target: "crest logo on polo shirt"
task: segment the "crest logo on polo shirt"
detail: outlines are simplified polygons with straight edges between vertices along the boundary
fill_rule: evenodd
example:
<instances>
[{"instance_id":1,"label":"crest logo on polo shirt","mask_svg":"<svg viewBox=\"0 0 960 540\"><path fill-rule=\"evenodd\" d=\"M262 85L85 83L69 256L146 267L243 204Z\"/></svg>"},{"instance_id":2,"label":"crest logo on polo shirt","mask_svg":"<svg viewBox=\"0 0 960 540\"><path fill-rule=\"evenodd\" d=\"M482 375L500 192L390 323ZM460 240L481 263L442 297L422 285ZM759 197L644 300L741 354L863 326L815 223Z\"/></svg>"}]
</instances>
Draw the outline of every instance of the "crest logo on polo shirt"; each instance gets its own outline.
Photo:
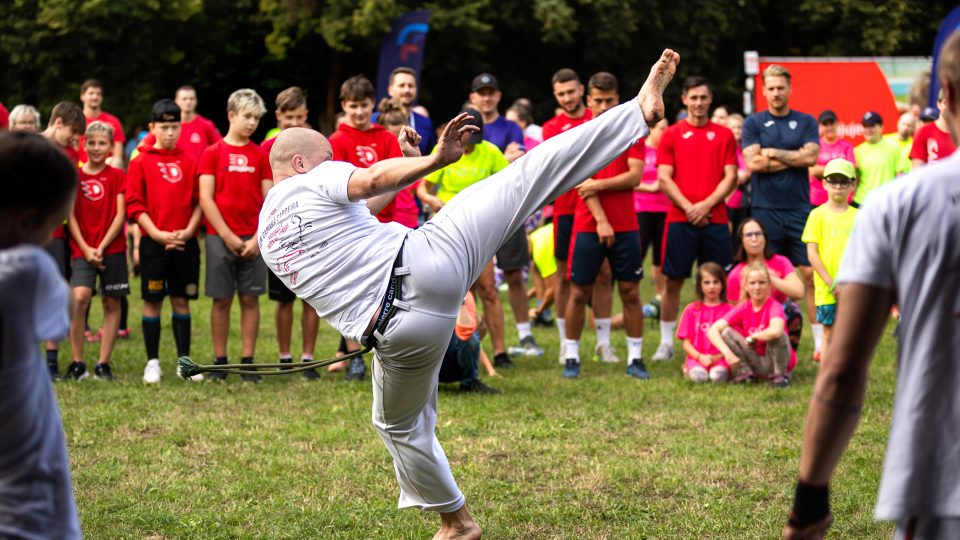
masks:
<instances>
[{"instance_id":1,"label":"crest logo on polo shirt","mask_svg":"<svg viewBox=\"0 0 960 540\"><path fill-rule=\"evenodd\" d=\"M229 161L228 172L252 173L256 172L256 168L250 165L247 156L242 154L229 154Z\"/></svg>"},{"instance_id":2,"label":"crest logo on polo shirt","mask_svg":"<svg viewBox=\"0 0 960 540\"><path fill-rule=\"evenodd\" d=\"M195 144L200 144L202 141L201 137L199 133L193 132L190 136L190 143Z\"/></svg>"},{"instance_id":3,"label":"crest logo on polo shirt","mask_svg":"<svg viewBox=\"0 0 960 540\"><path fill-rule=\"evenodd\" d=\"M788 123L788 125L791 130L795 130L798 124L799 123L795 120L790 120Z\"/></svg>"},{"instance_id":4,"label":"crest logo on polo shirt","mask_svg":"<svg viewBox=\"0 0 960 540\"><path fill-rule=\"evenodd\" d=\"M80 186L81 192L85 198L91 201L99 201L105 196L105 190L103 184L97 179L91 179L89 180L81 181Z\"/></svg>"},{"instance_id":5,"label":"crest logo on polo shirt","mask_svg":"<svg viewBox=\"0 0 960 540\"><path fill-rule=\"evenodd\" d=\"M183 178L183 173L178 163L174 162L166 163L158 162L157 165L162 179L170 183L179 183Z\"/></svg>"},{"instance_id":6,"label":"crest logo on polo shirt","mask_svg":"<svg viewBox=\"0 0 960 540\"><path fill-rule=\"evenodd\" d=\"M364 166L369 167L378 161L378 155L375 149L370 146L362 146L358 145L355 150L358 161Z\"/></svg>"},{"instance_id":7,"label":"crest logo on polo shirt","mask_svg":"<svg viewBox=\"0 0 960 540\"><path fill-rule=\"evenodd\" d=\"M706 136L709 141L713 141L715 139L716 135L717 134L713 131L708 131L706 134Z\"/></svg>"}]
</instances>

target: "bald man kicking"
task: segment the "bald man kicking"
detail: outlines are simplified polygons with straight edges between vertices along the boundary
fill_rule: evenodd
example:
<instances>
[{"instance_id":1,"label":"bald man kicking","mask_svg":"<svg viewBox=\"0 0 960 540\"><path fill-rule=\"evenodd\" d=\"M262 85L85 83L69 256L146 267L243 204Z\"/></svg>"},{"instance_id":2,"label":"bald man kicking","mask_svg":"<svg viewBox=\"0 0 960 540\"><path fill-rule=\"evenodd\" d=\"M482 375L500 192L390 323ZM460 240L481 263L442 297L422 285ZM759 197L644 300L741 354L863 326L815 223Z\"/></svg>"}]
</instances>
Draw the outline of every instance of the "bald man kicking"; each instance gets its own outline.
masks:
<instances>
[{"instance_id":1,"label":"bald man kicking","mask_svg":"<svg viewBox=\"0 0 960 540\"><path fill-rule=\"evenodd\" d=\"M447 124L432 155L383 160L364 170L347 163L331 161L330 143L318 132L293 127L280 133L270 154L275 181L261 210L258 235L261 253L271 271L345 337L375 347L373 374L373 423L392 456L401 490L398 506L440 512L441 526L435 538L478 539L482 532L470 514L434 432L436 422L438 373L464 294L505 239L534 211L597 172L636 142L663 114L662 92L675 73L680 55L665 49L636 98L579 127L553 138L495 175L459 193L426 225L414 231L395 223L379 223L374 216L400 190L432 172L459 160L475 127L467 124L469 117L462 113Z\"/></svg>"}]
</instances>

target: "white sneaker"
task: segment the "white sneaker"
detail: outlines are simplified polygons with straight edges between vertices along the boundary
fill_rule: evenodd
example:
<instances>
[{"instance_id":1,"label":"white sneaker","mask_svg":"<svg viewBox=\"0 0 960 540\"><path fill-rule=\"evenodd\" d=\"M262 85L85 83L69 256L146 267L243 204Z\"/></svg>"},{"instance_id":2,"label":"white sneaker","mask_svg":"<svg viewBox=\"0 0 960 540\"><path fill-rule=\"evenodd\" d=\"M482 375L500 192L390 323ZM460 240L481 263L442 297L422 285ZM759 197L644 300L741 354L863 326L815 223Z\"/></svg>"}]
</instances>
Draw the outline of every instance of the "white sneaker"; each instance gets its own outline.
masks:
<instances>
[{"instance_id":1,"label":"white sneaker","mask_svg":"<svg viewBox=\"0 0 960 540\"><path fill-rule=\"evenodd\" d=\"M607 344L597 346L594 357L594 361L600 361L606 363L619 363L620 361L611 345Z\"/></svg>"},{"instance_id":2,"label":"white sneaker","mask_svg":"<svg viewBox=\"0 0 960 540\"><path fill-rule=\"evenodd\" d=\"M204 379L203 373L199 373L190 377L189 378L190 381L198 382L202 382Z\"/></svg>"},{"instance_id":3,"label":"white sneaker","mask_svg":"<svg viewBox=\"0 0 960 540\"><path fill-rule=\"evenodd\" d=\"M565 343L562 339L559 346L559 356L558 361L560 365L565 365L566 362Z\"/></svg>"},{"instance_id":4,"label":"white sneaker","mask_svg":"<svg viewBox=\"0 0 960 540\"><path fill-rule=\"evenodd\" d=\"M664 362L668 361L672 359L674 354L674 348L672 343L665 343L661 342L659 345L657 350L653 356L651 361L658 362Z\"/></svg>"},{"instance_id":5,"label":"white sneaker","mask_svg":"<svg viewBox=\"0 0 960 540\"><path fill-rule=\"evenodd\" d=\"M152 359L147 362L144 372L143 379L146 384L156 384L160 382L162 373L158 359Z\"/></svg>"}]
</instances>

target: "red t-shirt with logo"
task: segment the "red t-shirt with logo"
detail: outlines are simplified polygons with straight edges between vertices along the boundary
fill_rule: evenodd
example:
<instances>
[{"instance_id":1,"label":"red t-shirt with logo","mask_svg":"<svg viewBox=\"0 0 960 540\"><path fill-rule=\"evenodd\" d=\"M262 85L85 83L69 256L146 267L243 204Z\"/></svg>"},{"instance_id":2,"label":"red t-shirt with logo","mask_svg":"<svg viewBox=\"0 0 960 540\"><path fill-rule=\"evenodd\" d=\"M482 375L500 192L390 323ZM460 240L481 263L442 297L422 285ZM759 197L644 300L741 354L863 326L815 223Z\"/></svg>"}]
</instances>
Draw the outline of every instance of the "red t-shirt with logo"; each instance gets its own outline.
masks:
<instances>
[{"instance_id":1,"label":"red t-shirt with logo","mask_svg":"<svg viewBox=\"0 0 960 540\"><path fill-rule=\"evenodd\" d=\"M371 127L366 130L359 130L344 123L340 125L335 133L330 136L329 141L333 150L333 159L337 161L345 161L361 168L366 168L381 160L403 156L397 139L394 135L379 124L371 123ZM401 198L405 206L411 201L406 199L413 197L405 190L401 190L391 202L377 214L378 221L385 222L399 221L395 217L397 199Z\"/></svg>"},{"instance_id":2,"label":"red t-shirt with logo","mask_svg":"<svg viewBox=\"0 0 960 540\"><path fill-rule=\"evenodd\" d=\"M659 146L657 161L658 165L670 165L674 167L673 180L682 194L692 203L700 202L712 194L724 177L724 167L728 165L737 166L736 142L731 130L718 124L710 122L701 127L694 126L685 119L665 130ZM722 201L711 210L709 218L710 223L721 224L728 223L726 204ZM672 205L667 214L666 222L687 222L686 214L676 205Z\"/></svg>"},{"instance_id":3,"label":"red t-shirt with logo","mask_svg":"<svg viewBox=\"0 0 960 540\"><path fill-rule=\"evenodd\" d=\"M942 131L934 121L920 128L917 132L916 132L910 154L910 159L917 159L922 160L926 163L931 163L949 156L955 151L955 146L949 133Z\"/></svg>"},{"instance_id":4,"label":"red t-shirt with logo","mask_svg":"<svg viewBox=\"0 0 960 540\"><path fill-rule=\"evenodd\" d=\"M205 149L197 169L197 175L210 174L215 176L214 200L227 226L238 236L251 236L256 234L259 215L264 199L261 185L262 181L272 179L272 175L267 158L257 144L249 142L243 146L233 146L222 140ZM208 234L219 234L212 226L208 224Z\"/></svg>"},{"instance_id":5,"label":"red t-shirt with logo","mask_svg":"<svg viewBox=\"0 0 960 540\"><path fill-rule=\"evenodd\" d=\"M98 117L85 117L86 125L89 126L92 122L97 121L103 122L109 124L113 129L113 142L124 143L126 139L124 134L123 127L119 119L113 115L102 110ZM88 159L84 148L85 140L85 136L81 135L79 142L78 158L81 163L86 163Z\"/></svg>"},{"instance_id":6,"label":"red t-shirt with logo","mask_svg":"<svg viewBox=\"0 0 960 540\"><path fill-rule=\"evenodd\" d=\"M96 174L88 174L81 169L79 173L79 186L74 207L76 222L85 242L95 249L104 238L117 213L117 196L124 193L126 180L125 173L121 170L107 165L105 169ZM126 252L126 237L122 232L104 249L104 255ZM72 257L76 258L84 256L75 240L71 237L70 242Z\"/></svg>"},{"instance_id":7,"label":"red t-shirt with logo","mask_svg":"<svg viewBox=\"0 0 960 540\"><path fill-rule=\"evenodd\" d=\"M638 223L633 204L633 190L629 189L622 190L607 190L599 191L597 197L611 226L615 233L637 231ZM581 197L576 196L573 232L597 232L597 223L593 215ZM632 147L617 157L613 162L592 176L595 180L607 180L629 171L628 160ZM636 144L642 147L644 143L642 139Z\"/></svg>"},{"instance_id":8,"label":"red t-shirt with logo","mask_svg":"<svg viewBox=\"0 0 960 540\"><path fill-rule=\"evenodd\" d=\"M140 146L138 155L129 163L126 191L127 214L130 220L136 221L145 212L160 231L174 231L186 228L194 210L198 203L198 183L195 161L188 155L186 150L179 146L172 150L157 149L152 146Z\"/></svg>"},{"instance_id":9,"label":"red t-shirt with logo","mask_svg":"<svg viewBox=\"0 0 960 540\"><path fill-rule=\"evenodd\" d=\"M545 141L552 137L585 123L593 118L591 109L586 109L584 115L578 118L572 118L564 113L559 114L553 118L545 122L542 127L542 132L543 140ZM570 215L575 213L577 206L577 202L579 198L575 190L571 190L557 198L554 204L554 215Z\"/></svg>"},{"instance_id":10,"label":"red t-shirt with logo","mask_svg":"<svg viewBox=\"0 0 960 540\"><path fill-rule=\"evenodd\" d=\"M206 148L222 139L222 135L213 122L198 114L189 122L183 122L179 139L177 144L185 150L195 163L199 161ZM153 147L157 140L153 134L149 133L139 145Z\"/></svg>"}]
</instances>

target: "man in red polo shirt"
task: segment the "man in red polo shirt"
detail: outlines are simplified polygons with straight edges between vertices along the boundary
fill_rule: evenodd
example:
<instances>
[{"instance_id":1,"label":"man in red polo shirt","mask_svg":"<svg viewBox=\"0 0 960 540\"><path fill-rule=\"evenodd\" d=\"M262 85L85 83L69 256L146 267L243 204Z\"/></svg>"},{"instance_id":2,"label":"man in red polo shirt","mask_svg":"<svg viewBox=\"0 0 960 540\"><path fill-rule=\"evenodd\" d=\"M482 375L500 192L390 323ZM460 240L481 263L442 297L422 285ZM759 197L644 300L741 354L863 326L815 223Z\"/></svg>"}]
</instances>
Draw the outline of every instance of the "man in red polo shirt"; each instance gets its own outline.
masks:
<instances>
[{"instance_id":1,"label":"man in red polo shirt","mask_svg":"<svg viewBox=\"0 0 960 540\"><path fill-rule=\"evenodd\" d=\"M573 239L569 253L568 279L572 285L566 309L566 339L564 344L565 364L562 376L575 379L580 374L579 341L583 327L586 301L591 295L600 270L605 260L609 261L613 276L618 280L624 313L624 321L627 337L628 362L627 375L646 380L649 375L642 359L642 312L639 295L639 283L643 275L638 224L633 208L633 188L641 181L642 165L629 166L629 151L620 155L610 164L579 186L573 225ZM589 79L587 101L593 116L597 117L619 104L617 79L611 73L599 72Z\"/></svg>"},{"instance_id":2,"label":"man in red polo shirt","mask_svg":"<svg viewBox=\"0 0 960 540\"><path fill-rule=\"evenodd\" d=\"M909 157L912 162L913 168L948 157L955 151L955 146L950 134L946 120L943 115L944 105L943 91L941 89L937 104L940 114L935 121L929 123L917 130Z\"/></svg>"},{"instance_id":3,"label":"man in red polo shirt","mask_svg":"<svg viewBox=\"0 0 960 540\"><path fill-rule=\"evenodd\" d=\"M209 146L221 140L222 136L214 123L196 112L198 102L196 90L192 86L184 85L176 90L174 101L181 111L181 131L177 143L192 159L194 163L198 163L205 149ZM150 132L140 144L140 146L154 147L157 138Z\"/></svg>"},{"instance_id":4,"label":"man in red polo shirt","mask_svg":"<svg viewBox=\"0 0 960 540\"><path fill-rule=\"evenodd\" d=\"M103 85L98 79L88 79L82 83L80 91L80 99L83 104L83 111L87 125L94 121L99 121L107 123L114 129L112 153L107 161L108 165L123 168L123 145L125 138L122 124L118 118L102 109L103 95ZM79 159L82 163L87 161L86 155L84 151L84 139L82 135L79 144Z\"/></svg>"},{"instance_id":5,"label":"man in red polo shirt","mask_svg":"<svg viewBox=\"0 0 960 540\"><path fill-rule=\"evenodd\" d=\"M694 76L684 81L682 97L688 116L664 132L658 151L658 172L661 188L674 205L667 212L662 273L668 278L660 314L661 342L652 360L665 361L673 358L673 344L680 293L685 279L690 277L693 263L715 262L728 271L732 263L731 241L725 199L736 186L737 158L735 137L730 129L710 121L708 113L712 99L712 93L704 77Z\"/></svg>"}]
</instances>

